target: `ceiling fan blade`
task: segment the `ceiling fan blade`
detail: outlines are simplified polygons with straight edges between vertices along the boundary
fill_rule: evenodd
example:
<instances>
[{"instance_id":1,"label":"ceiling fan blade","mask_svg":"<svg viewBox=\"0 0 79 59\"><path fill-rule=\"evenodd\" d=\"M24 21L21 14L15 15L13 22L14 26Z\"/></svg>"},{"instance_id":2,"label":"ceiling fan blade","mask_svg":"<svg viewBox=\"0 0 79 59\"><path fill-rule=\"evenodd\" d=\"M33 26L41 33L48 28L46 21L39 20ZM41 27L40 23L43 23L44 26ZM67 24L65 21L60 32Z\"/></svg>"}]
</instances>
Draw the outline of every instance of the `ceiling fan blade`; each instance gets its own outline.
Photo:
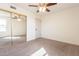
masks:
<instances>
[{"instance_id":1,"label":"ceiling fan blade","mask_svg":"<svg viewBox=\"0 0 79 59\"><path fill-rule=\"evenodd\" d=\"M46 8L46 11L49 12L50 12L50 10Z\"/></svg>"},{"instance_id":2,"label":"ceiling fan blade","mask_svg":"<svg viewBox=\"0 0 79 59\"><path fill-rule=\"evenodd\" d=\"M27 6L34 7L39 7L36 5L29 5Z\"/></svg>"},{"instance_id":3,"label":"ceiling fan blade","mask_svg":"<svg viewBox=\"0 0 79 59\"><path fill-rule=\"evenodd\" d=\"M38 13L39 11L40 10L35 11Z\"/></svg>"},{"instance_id":4,"label":"ceiling fan blade","mask_svg":"<svg viewBox=\"0 0 79 59\"><path fill-rule=\"evenodd\" d=\"M56 4L58 3L48 3L47 6L57 5Z\"/></svg>"}]
</instances>

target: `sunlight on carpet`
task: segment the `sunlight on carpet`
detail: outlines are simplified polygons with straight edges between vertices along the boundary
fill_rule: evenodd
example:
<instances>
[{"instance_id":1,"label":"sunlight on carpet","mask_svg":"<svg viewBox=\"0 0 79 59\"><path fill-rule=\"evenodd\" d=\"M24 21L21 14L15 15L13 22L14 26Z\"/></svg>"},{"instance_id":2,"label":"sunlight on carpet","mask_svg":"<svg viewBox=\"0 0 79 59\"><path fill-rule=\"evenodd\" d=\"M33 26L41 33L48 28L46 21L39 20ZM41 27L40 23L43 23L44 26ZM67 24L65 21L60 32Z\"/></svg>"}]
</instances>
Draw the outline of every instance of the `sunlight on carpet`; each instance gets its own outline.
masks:
<instances>
[{"instance_id":1,"label":"sunlight on carpet","mask_svg":"<svg viewBox=\"0 0 79 59\"><path fill-rule=\"evenodd\" d=\"M12 37L12 39L20 39L22 37ZM11 37L6 37L3 39L11 39Z\"/></svg>"},{"instance_id":2,"label":"sunlight on carpet","mask_svg":"<svg viewBox=\"0 0 79 59\"><path fill-rule=\"evenodd\" d=\"M42 48L40 49L31 55L32 56L48 56L48 55L45 50L46 49Z\"/></svg>"}]
</instances>

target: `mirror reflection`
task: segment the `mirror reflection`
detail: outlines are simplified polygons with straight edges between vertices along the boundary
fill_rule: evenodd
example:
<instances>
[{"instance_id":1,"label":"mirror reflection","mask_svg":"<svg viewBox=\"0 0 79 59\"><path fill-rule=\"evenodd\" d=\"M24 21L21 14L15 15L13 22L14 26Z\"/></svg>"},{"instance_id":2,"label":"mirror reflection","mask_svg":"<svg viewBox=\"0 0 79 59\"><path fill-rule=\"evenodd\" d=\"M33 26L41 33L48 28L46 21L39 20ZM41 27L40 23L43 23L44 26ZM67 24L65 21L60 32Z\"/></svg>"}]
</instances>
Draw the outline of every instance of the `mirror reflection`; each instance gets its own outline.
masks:
<instances>
[{"instance_id":1,"label":"mirror reflection","mask_svg":"<svg viewBox=\"0 0 79 59\"><path fill-rule=\"evenodd\" d=\"M0 47L6 47L4 46L8 47L12 45L18 44L22 43L26 41L26 16L21 15L13 13L0 10Z\"/></svg>"}]
</instances>

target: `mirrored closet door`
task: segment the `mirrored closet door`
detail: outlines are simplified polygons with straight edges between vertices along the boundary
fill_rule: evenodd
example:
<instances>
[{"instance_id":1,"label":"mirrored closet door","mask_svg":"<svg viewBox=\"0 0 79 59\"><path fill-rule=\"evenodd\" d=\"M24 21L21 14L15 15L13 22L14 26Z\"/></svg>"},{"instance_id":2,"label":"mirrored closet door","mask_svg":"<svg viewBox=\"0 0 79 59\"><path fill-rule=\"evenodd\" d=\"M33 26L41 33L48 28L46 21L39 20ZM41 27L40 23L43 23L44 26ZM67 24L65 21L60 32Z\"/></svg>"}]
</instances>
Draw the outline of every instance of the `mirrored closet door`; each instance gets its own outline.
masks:
<instances>
[{"instance_id":1,"label":"mirrored closet door","mask_svg":"<svg viewBox=\"0 0 79 59\"><path fill-rule=\"evenodd\" d=\"M0 10L0 47L10 46L11 42L11 26L10 23L11 25L10 21L11 22L10 18L10 14L11 13L7 12Z\"/></svg>"},{"instance_id":2,"label":"mirrored closet door","mask_svg":"<svg viewBox=\"0 0 79 59\"><path fill-rule=\"evenodd\" d=\"M12 26L11 28L12 32L12 38L13 44L20 44L25 42L26 40L26 17L25 16L13 13L11 14L12 20L12 24L11 22Z\"/></svg>"},{"instance_id":3,"label":"mirrored closet door","mask_svg":"<svg viewBox=\"0 0 79 59\"><path fill-rule=\"evenodd\" d=\"M15 13L11 12L3 11L5 10L0 10L0 48L3 47L9 47L13 45L21 44L25 42L26 42L26 16Z\"/></svg>"}]
</instances>

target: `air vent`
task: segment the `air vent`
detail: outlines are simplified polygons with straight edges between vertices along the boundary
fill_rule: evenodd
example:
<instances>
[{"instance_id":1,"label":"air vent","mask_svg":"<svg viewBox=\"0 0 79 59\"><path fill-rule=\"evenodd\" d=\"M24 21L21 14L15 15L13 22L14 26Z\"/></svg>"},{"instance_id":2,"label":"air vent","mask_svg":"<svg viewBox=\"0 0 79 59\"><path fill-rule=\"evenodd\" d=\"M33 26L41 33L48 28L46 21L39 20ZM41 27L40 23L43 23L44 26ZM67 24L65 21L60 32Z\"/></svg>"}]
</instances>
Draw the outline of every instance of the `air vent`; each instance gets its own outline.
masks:
<instances>
[{"instance_id":1,"label":"air vent","mask_svg":"<svg viewBox=\"0 0 79 59\"><path fill-rule=\"evenodd\" d=\"M16 7L15 7L11 5L10 8L14 9L15 11L16 9Z\"/></svg>"}]
</instances>

